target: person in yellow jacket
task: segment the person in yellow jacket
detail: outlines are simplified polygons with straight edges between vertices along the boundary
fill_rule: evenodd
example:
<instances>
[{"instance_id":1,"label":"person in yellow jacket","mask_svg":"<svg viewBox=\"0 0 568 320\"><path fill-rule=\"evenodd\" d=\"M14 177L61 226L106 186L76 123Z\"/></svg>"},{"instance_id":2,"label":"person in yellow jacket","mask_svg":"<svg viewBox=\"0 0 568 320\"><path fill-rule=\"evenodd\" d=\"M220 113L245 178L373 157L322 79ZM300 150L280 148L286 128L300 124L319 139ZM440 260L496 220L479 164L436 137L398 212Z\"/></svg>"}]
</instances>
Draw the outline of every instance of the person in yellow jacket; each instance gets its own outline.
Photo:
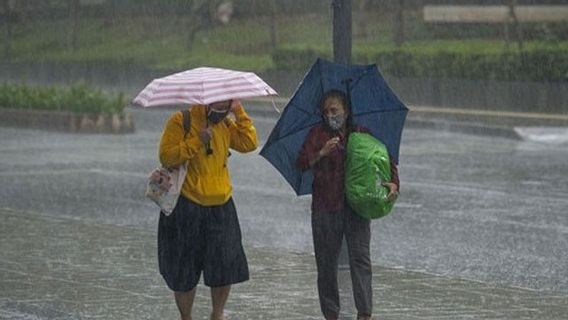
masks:
<instances>
[{"instance_id":1,"label":"person in yellow jacket","mask_svg":"<svg viewBox=\"0 0 568 320\"><path fill-rule=\"evenodd\" d=\"M195 105L190 107L191 127L186 135L184 130L182 112L176 112L168 120L163 131L159 148L159 158L162 165L166 167L177 166L187 162L187 175L177 204L171 215L160 214L158 230L158 247L159 269L167 285L174 293L175 300L183 320L191 319L191 313L197 285L203 272L204 285L211 287L212 307L211 320L224 319L224 307L232 285L249 279L248 265L242 244L240 227L235 206L232 199L232 189L227 162L231 149L244 153L254 151L258 145L256 131L252 121L238 100L216 102L209 105ZM230 113L234 114L234 120L226 116Z\"/></svg>"}]
</instances>

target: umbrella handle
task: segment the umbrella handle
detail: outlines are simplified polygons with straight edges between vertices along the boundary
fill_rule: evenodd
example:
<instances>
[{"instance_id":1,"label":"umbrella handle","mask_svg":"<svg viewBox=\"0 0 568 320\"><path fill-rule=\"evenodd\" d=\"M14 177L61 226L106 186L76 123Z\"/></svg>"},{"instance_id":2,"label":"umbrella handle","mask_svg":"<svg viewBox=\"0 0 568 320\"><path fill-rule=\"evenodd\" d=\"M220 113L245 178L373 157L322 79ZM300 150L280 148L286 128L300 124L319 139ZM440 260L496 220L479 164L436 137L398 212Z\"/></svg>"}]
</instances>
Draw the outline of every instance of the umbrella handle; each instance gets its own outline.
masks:
<instances>
[{"instance_id":1,"label":"umbrella handle","mask_svg":"<svg viewBox=\"0 0 568 320\"><path fill-rule=\"evenodd\" d=\"M351 88L350 84L354 81L353 80L352 78L347 78L343 80L342 79L341 83L345 84L346 88L346 95L348 107L350 111L351 112L352 112L351 107Z\"/></svg>"},{"instance_id":2,"label":"umbrella handle","mask_svg":"<svg viewBox=\"0 0 568 320\"><path fill-rule=\"evenodd\" d=\"M206 144L206 155L211 155L213 154L213 150L212 150L210 141L209 140ZM205 118L206 128L209 128L209 120L207 116L207 111L205 114Z\"/></svg>"}]
</instances>

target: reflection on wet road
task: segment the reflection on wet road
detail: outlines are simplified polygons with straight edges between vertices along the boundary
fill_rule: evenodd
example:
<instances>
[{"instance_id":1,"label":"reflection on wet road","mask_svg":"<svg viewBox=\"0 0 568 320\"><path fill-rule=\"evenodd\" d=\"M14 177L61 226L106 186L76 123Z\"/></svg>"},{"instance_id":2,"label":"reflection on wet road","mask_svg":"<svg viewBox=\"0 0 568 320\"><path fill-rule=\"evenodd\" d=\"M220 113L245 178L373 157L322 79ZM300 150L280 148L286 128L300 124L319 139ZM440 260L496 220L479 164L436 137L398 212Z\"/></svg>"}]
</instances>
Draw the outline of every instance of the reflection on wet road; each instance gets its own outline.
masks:
<instances>
[{"instance_id":1,"label":"reflection on wet road","mask_svg":"<svg viewBox=\"0 0 568 320\"><path fill-rule=\"evenodd\" d=\"M540 141L518 141L492 137L406 128L403 137L400 168L401 196L391 216L372 223L373 234L372 257L375 264L444 275L564 292L568 292L568 196L568 149L566 144L547 144ZM0 182L2 186L0 207L25 210L119 225L127 225L155 231L157 223L157 211L153 204L143 198L145 177L156 164L157 146L162 126L170 111L155 110L145 111L135 110L137 133L130 135L80 135L0 127ZM272 166L256 153L244 156L234 152L230 163L236 203L238 207L246 244L250 246L273 247L310 252L312 247L309 220L310 197L298 198ZM255 116L260 139L265 141L276 120L271 117Z\"/></svg>"}]
</instances>

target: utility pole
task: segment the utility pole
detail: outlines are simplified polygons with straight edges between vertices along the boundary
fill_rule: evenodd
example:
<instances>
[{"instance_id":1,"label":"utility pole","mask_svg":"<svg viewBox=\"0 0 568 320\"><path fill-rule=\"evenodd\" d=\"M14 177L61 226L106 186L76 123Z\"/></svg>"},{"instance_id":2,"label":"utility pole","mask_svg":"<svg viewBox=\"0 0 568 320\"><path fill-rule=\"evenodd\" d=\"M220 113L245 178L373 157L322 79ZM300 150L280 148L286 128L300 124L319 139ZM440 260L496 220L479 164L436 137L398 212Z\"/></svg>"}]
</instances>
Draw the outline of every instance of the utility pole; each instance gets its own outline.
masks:
<instances>
[{"instance_id":1,"label":"utility pole","mask_svg":"<svg viewBox=\"0 0 568 320\"><path fill-rule=\"evenodd\" d=\"M116 16L116 0L108 0L106 5L105 7L105 11L106 13L104 19L104 23L103 23L105 27L111 27L114 25Z\"/></svg>"},{"instance_id":2,"label":"utility pole","mask_svg":"<svg viewBox=\"0 0 568 320\"><path fill-rule=\"evenodd\" d=\"M271 46L271 47L273 51L276 47L278 42L277 37L277 15L276 0L270 0L270 21L271 19L270 26Z\"/></svg>"},{"instance_id":3,"label":"utility pole","mask_svg":"<svg viewBox=\"0 0 568 320\"><path fill-rule=\"evenodd\" d=\"M12 14L11 5L9 0L3 0L4 18L4 23L6 27L6 36L5 41L4 56L5 60L9 62L11 60L12 52L12 18L13 20Z\"/></svg>"},{"instance_id":4,"label":"utility pole","mask_svg":"<svg viewBox=\"0 0 568 320\"><path fill-rule=\"evenodd\" d=\"M76 51L77 47L77 41L79 29L79 14L80 0L69 0L68 5L70 26L69 35L69 46L72 51Z\"/></svg>"},{"instance_id":5,"label":"utility pole","mask_svg":"<svg viewBox=\"0 0 568 320\"><path fill-rule=\"evenodd\" d=\"M332 0L333 22L333 56L335 62L343 64L350 64L352 55L352 4L351 0Z\"/></svg>"},{"instance_id":6,"label":"utility pole","mask_svg":"<svg viewBox=\"0 0 568 320\"><path fill-rule=\"evenodd\" d=\"M405 39L404 28L404 6L405 8L404 0L395 1L395 5L394 28L394 42L396 47L400 47L404 43Z\"/></svg>"},{"instance_id":7,"label":"utility pole","mask_svg":"<svg viewBox=\"0 0 568 320\"><path fill-rule=\"evenodd\" d=\"M515 8L517 5L517 0L508 0L507 2L509 10L510 21L512 22L514 31L515 31L515 35L519 52L523 53L524 48L523 39L523 34L520 23L517 16Z\"/></svg>"}]
</instances>

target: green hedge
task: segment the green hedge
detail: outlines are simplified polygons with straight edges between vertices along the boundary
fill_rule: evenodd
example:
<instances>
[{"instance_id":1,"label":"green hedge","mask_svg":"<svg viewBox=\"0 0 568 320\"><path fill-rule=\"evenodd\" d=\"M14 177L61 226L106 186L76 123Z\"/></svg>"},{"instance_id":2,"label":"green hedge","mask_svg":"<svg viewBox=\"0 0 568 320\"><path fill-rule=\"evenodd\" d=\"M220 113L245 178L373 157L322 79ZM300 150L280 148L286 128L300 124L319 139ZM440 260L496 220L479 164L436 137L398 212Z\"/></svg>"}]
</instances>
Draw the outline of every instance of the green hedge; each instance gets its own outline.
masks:
<instances>
[{"instance_id":1,"label":"green hedge","mask_svg":"<svg viewBox=\"0 0 568 320\"><path fill-rule=\"evenodd\" d=\"M522 54L513 49L507 50L497 46L485 46L479 45L457 45L453 46L433 45L410 45L399 48L389 47L355 47L353 51L353 63L363 64L376 63L384 75L402 77L425 77L517 81L548 81L553 82L568 81L568 51L566 46L547 46L531 45L526 48ZM273 60L277 69L290 70L307 70L317 57L332 59L331 49L311 47L290 46L278 48L273 54Z\"/></svg>"},{"instance_id":2,"label":"green hedge","mask_svg":"<svg viewBox=\"0 0 568 320\"><path fill-rule=\"evenodd\" d=\"M0 108L27 109L58 111L68 111L78 113L103 114L122 114L128 102L122 93L112 97L105 94L99 89L90 88L83 84L73 86L68 88L51 86L49 87L34 87L25 85L3 84L0 87Z\"/></svg>"}]
</instances>

